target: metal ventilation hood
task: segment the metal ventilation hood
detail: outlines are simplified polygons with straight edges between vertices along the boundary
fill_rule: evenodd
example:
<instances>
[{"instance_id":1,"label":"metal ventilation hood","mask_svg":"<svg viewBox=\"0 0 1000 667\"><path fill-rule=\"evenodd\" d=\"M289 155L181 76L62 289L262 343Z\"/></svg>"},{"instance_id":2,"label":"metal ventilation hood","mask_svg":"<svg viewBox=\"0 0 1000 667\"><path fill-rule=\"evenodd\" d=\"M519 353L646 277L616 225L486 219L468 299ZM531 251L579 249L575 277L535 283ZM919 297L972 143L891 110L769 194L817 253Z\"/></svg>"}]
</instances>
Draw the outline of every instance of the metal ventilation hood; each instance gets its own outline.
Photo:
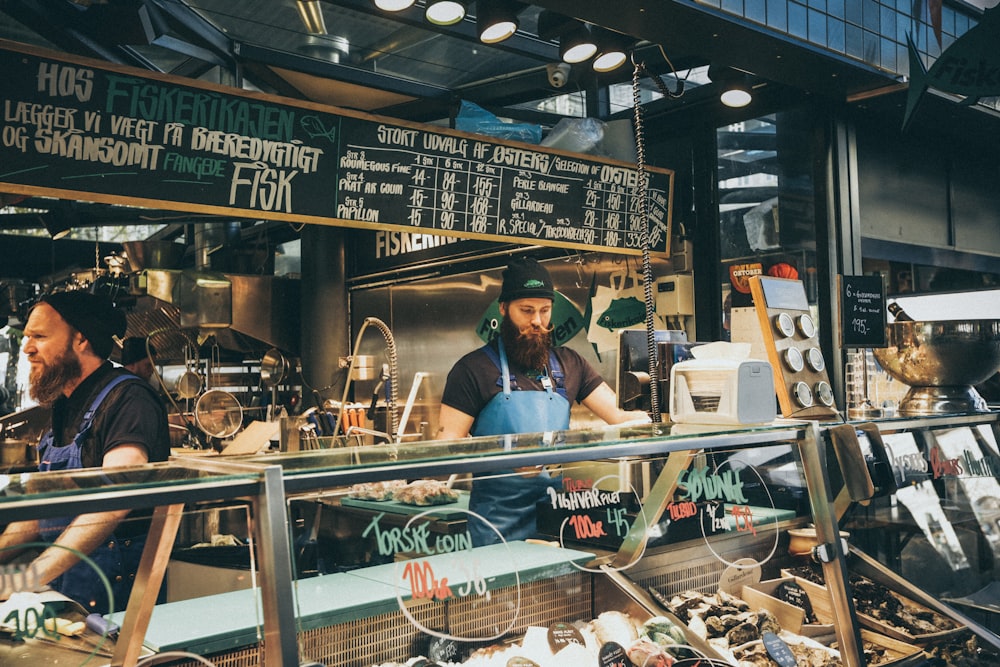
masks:
<instances>
[{"instance_id":1,"label":"metal ventilation hood","mask_svg":"<svg viewBox=\"0 0 1000 667\"><path fill-rule=\"evenodd\" d=\"M215 336L222 347L242 352L254 352L273 347L294 355L298 354L300 335L300 280L267 276L225 274L194 270L146 269L139 274L139 292L146 296L140 296L129 320L129 335L149 335L154 332L172 329L184 329Z\"/></svg>"}]
</instances>

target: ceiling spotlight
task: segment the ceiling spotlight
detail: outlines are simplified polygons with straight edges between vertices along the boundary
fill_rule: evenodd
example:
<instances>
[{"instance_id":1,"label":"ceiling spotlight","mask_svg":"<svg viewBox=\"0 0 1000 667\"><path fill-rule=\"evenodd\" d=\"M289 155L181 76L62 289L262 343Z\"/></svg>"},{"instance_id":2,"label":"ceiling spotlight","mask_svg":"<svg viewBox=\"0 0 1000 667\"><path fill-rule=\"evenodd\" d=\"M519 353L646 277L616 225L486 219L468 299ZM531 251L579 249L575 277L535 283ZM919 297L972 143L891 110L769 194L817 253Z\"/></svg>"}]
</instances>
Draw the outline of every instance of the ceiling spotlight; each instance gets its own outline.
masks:
<instances>
[{"instance_id":1,"label":"ceiling spotlight","mask_svg":"<svg viewBox=\"0 0 1000 667\"><path fill-rule=\"evenodd\" d=\"M709 66L708 75L712 82L718 85L720 89L720 101L728 107L739 108L749 105L752 101L752 90L746 73L732 68L725 67Z\"/></svg>"},{"instance_id":2,"label":"ceiling spotlight","mask_svg":"<svg viewBox=\"0 0 1000 667\"><path fill-rule=\"evenodd\" d=\"M492 44L500 42L514 35L519 27L518 13L526 7L523 3L507 0L476 0L476 12L477 32L481 42L488 44Z\"/></svg>"},{"instance_id":3,"label":"ceiling spotlight","mask_svg":"<svg viewBox=\"0 0 1000 667\"><path fill-rule=\"evenodd\" d=\"M579 24L560 36L560 56L564 62L574 64L583 62L594 56L597 51L597 46L594 42L586 25L580 22Z\"/></svg>"},{"instance_id":4,"label":"ceiling spotlight","mask_svg":"<svg viewBox=\"0 0 1000 667\"><path fill-rule=\"evenodd\" d=\"M47 213L41 216L43 225L53 241L61 239L65 237L71 232L73 216L71 211L58 208L53 208Z\"/></svg>"},{"instance_id":5,"label":"ceiling spotlight","mask_svg":"<svg viewBox=\"0 0 1000 667\"><path fill-rule=\"evenodd\" d=\"M409 8L415 4L415 0L373 0L375 6L379 9L384 11L395 12L401 11Z\"/></svg>"},{"instance_id":6,"label":"ceiling spotlight","mask_svg":"<svg viewBox=\"0 0 1000 667\"><path fill-rule=\"evenodd\" d=\"M425 18L431 23L438 25L452 25L459 22L465 17L466 12L465 3L458 0L427 0L425 12Z\"/></svg>"},{"instance_id":7,"label":"ceiling spotlight","mask_svg":"<svg viewBox=\"0 0 1000 667\"><path fill-rule=\"evenodd\" d=\"M327 33L326 27L320 1L318 0L296 0L296 6L303 24L308 33L322 35Z\"/></svg>"},{"instance_id":8,"label":"ceiling spotlight","mask_svg":"<svg viewBox=\"0 0 1000 667\"><path fill-rule=\"evenodd\" d=\"M548 40L559 39L559 54L562 61L573 64L583 62L594 56L597 51L597 46L592 39L588 26L581 21L545 9L538 16L538 35L543 39Z\"/></svg>"},{"instance_id":9,"label":"ceiling spotlight","mask_svg":"<svg viewBox=\"0 0 1000 667\"><path fill-rule=\"evenodd\" d=\"M592 31L597 45L597 53L592 65L593 69L598 72L609 72L623 65L628 59L628 51L631 47L634 40L624 35L603 28L593 27Z\"/></svg>"}]
</instances>

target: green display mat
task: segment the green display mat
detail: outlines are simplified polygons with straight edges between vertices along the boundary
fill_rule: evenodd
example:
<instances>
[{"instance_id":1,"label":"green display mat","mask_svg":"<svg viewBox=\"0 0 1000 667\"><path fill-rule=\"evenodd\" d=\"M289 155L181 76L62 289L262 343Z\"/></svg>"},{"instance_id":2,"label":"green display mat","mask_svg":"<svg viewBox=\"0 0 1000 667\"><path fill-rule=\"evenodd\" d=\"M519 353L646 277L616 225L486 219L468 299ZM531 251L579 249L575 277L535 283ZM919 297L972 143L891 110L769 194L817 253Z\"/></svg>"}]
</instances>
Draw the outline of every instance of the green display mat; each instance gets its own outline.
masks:
<instances>
[{"instance_id":1,"label":"green display mat","mask_svg":"<svg viewBox=\"0 0 1000 667\"><path fill-rule=\"evenodd\" d=\"M459 496L456 502L440 505L419 506L406 504L391 500L385 501L364 500L345 497L340 500L341 506L402 515L414 515L428 512L428 516L440 520L454 520L467 518L469 496L468 492L458 491Z\"/></svg>"},{"instance_id":2,"label":"green display mat","mask_svg":"<svg viewBox=\"0 0 1000 667\"><path fill-rule=\"evenodd\" d=\"M144 641L145 646L157 652L186 651L202 655L254 645L259 639L258 630L263 621L260 592L247 589L156 605ZM295 582L295 605L299 630L319 628L398 611L402 584L400 564L391 563L351 571L308 578ZM594 558L593 553L522 542L504 544L429 556L415 562L430 564L439 576L448 578L449 585L459 587L468 582L468 564L473 557L479 564L478 571L491 588L544 579L574 572ZM110 617L121 625L124 614L118 612ZM410 600L410 594L403 594L401 599Z\"/></svg>"}]
</instances>

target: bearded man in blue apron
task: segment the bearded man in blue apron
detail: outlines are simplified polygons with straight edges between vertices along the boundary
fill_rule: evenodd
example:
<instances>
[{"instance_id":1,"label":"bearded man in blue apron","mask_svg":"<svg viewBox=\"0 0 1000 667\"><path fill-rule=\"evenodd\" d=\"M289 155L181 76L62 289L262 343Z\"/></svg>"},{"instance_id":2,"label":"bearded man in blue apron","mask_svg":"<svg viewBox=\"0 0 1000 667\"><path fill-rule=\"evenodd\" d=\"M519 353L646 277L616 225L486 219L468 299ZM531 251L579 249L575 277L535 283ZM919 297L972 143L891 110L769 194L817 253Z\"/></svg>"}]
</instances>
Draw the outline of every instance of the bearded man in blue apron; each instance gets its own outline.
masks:
<instances>
[{"instance_id":1,"label":"bearded man in blue apron","mask_svg":"<svg viewBox=\"0 0 1000 667\"><path fill-rule=\"evenodd\" d=\"M51 429L44 434L38 447L40 472L93 468L107 469L166 460L169 454L169 437L165 409L149 384L123 369L115 368L108 360L114 344L113 337L125 335L126 317L107 298L78 290L44 295L33 308L24 329L23 350L30 362L29 393L36 402L52 409ZM116 608L123 609L130 593L149 527L149 512L132 516L125 510L10 524L0 536L0 560L7 560L17 554L17 546L39 540L53 544L39 553L28 567L36 574L38 584L47 584L82 605L88 612L109 613L105 584L91 566L77 558L77 553L85 554L97 565L111 584Z\"/></svg>"},{"instance_id":2,"label":"bearded man in blue apron","mask_svg":"<svg viewBox=\"0 0 1000 667\"><path fill-rule=\"evenodd\" d=\"M533 258L521 258L513 260L503 273L503 284L498 300L502 317L500 335L484 346L462 357L449 372L442 398L438 437L442 439L561 430L569 429L572 402L580 402L608 424L649 419L645 412L627 412L618 408L615 393L590 364L572 349L552 346L551 314L555 292L549 272ZM474 477L468 509L488 520L490 526L470 516L468 527L474 546L506 541L536 537L536 504L547 497L547 489L561 484L544 471L506 471Z\"/></svg>"}]
</instances>

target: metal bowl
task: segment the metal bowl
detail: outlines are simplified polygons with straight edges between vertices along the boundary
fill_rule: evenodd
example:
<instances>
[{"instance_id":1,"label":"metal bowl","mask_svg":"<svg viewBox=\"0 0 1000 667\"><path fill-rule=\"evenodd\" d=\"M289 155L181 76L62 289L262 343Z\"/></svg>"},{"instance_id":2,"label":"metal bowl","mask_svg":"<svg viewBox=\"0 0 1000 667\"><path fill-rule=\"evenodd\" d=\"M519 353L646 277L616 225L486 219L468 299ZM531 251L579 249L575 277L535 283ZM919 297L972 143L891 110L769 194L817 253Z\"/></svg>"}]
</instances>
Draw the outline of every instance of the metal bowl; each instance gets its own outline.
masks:
<instances>
[{"instance_id":1,"label":"metal bowl","mask_svg":"<svg viewBox=\"0 0 1000 667\"><path fill-rule=\"evenodd\" d=\"M973 387L987 379L1000 369L1000 320L948 320L944 321L910 321L894 322L887 325L887 347L873 349L874 356L885 371L895 379L912 387L899 405L899 413L909 415L987 411L986 403Z\"/></svg>"}]
</instances>

